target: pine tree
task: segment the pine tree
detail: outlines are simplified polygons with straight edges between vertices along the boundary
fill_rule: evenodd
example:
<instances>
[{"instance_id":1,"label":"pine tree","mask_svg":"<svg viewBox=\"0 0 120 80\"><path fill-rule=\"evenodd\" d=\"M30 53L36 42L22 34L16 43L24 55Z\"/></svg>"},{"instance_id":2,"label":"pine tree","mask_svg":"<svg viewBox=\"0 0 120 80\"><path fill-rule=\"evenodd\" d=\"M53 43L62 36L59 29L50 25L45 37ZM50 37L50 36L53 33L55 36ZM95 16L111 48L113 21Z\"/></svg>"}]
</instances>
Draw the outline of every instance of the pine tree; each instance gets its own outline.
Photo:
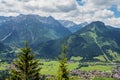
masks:
<instances>
[{"instance_id":1,"label":"pine tree","mask_svg":"<svg viewBox=\"0 0 120 80\"><path fill-rule=\"evenodd\" d=\"M19 55L18 53L18 59L17 59L14 61L13 62L11 65L10 72L11 76L10 79L13 80L40 80L40 73L39 73L41 68L39 66L39 60L35 60L34 58L34 54L31 54L31 48L29 47L27 41L25 44L25 48L21 48L21 52L22 51Z\"/></svg>"},{"instance_id":2,"label":"pine tree","mask_svg":"<svg viewBox=\"0 0 120 80\"><path fill-rule=\"evenodd\" d=\"M59 68L57 76L57 80L69 80L69 71L67 69L67 59L66 54L67 56L66 50L66 46L64 44L62 47L62 52L59 58Z\"/></svg>"}]
</instances>

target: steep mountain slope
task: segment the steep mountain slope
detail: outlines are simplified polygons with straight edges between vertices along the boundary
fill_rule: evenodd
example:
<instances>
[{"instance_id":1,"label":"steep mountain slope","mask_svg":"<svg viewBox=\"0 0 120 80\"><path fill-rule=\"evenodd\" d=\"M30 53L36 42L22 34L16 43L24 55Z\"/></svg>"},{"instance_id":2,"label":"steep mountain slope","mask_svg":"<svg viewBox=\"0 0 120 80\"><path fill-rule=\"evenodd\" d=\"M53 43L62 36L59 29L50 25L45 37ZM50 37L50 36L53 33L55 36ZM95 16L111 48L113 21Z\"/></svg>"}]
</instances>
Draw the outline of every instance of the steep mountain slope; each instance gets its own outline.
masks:
<instances>
[{"instance_id":1,"label":"steep mountain slope","mask_svg":"<svg viewBox=\"0 0 120 80\"><path fill-rule=\"evenodd\" d=\"M4 44L0 43L0 53L7 50L7 48Z\"/></svg>"},{"instance_id":2,"label":"steep mountain slope","mask_svg":"<svg viewBox=\"0 0 120 80\"><path fill-rule=\"evenodd\" d=\"M10 20L3 22L0 24L0 41L6 44L14 45L19 44L19 45L24 43L25 40L29 40L27 41L31 44L35 43L33 44L35 44L48 41L50 40L54 40L57 39L62 38L69 35L70 33L71 35L71 32L60 24L59 22L52 17L51 16L49 17L41 17L37 15L18 15L20 16L10 18Z\"/></svg>"},{"instance_id":3,"label":"steep mountain slope","mask_svg":"<svg viewBox=\"0 0 120 80\"><path fill-rule=\"evenodd\" d=\"M88 59L94 59L92 58L96 57L100 58L102 56L106 61L115 59L120 51L120 37L117 35L120 35L120 31L113 29L111 29L105 26L104 23L97 21L98 22L94 22L81 29L81 30L77 32L73 35L70 36L67 40L67 41L69 48L68 48L70 53L72 53L72 54L77 56L78 55L82 56L84 60L86 59L90 60Z\"/></svg>"},{"instance_id":4,"label":"steep mountain slope","mask_svg":"<svg viewBox=\"0 0 120 80\"><path fill-rule=\"evenodd\" d=\"M12 57L15 57L12 51L10 50L12 50L9 46L5 45L4 44L0 42L0 59L1 61L5 61L10 62L12 59Z\"/></svg>"},{"instance_id":5,"label":"steep mountain slope","mask_svg":"<svg viewBox=\"0 0 120 80\"><path fill-rule=\"evenodd\" d=\"M80 24L75 24L74 22L66 20L59 20L60 23L67 28L73 33L77 31L88 24L89 23L85 22Z\"/></svg>"},{"instance_id":6,"label":"steep mountain slope","mask_svg":"<svg viewBox=\"0 0 120 80\"><path fill-rule=\"evenodd\" d=\"M120 29L112 28L99 21L95 21L97 22L93 22L84 27L75 33L66 38L62 40L57 43L59 45L55 46L56 42L52 41L50 45L50 42L46 43L47 45L41 46L43 47L41 48L39 52L43 51L44 49L44 56L45 54L49 55L53 54L53 57L55 53L60 53L60 49L57 52L54 48L56 47L57 48L59 47L60 48L60 44L61 44L65 43L68 47L68 54L69 52L68 56L70 57L71 56L79 56L83 57L83 60L93 60L110 61L115 61L119 60L120 56L120 36L117 35L120 35ZM49 49L49 47L51 44L52 46ZM46 49L48 50L47 52L45 51ZM45 47L47 46L47 48Z\"/></svg>"}]
</instances>

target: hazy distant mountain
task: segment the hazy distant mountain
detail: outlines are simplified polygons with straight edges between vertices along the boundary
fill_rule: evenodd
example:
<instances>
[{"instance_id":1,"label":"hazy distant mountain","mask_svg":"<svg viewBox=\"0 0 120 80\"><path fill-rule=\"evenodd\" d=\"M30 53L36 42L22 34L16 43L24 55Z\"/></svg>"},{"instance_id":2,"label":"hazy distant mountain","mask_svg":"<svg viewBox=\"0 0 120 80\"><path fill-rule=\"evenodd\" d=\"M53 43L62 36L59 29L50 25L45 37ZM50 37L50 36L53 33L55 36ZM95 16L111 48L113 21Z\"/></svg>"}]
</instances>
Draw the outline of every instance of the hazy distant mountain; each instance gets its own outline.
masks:
<instances>
[{"instance_id":1,"label":"hazy distant mountain","mask_svg":"<svg viewBox=\"0 0 120 80\"><path fill-rule=\"evenodd\" d=\"M75 25L70 27L69 29L72 33L76 32L87 25L89 23L85 22L84 23L78 24Z\"/></svg>"},{"instance_id":2,"label":"hazy distant mountain","mask_svg":"<svg viewBox=\"0 0 120 80\"><path fill-rule=\"evenodd\" d=\"M71 27L72 26L76 25L77 24L71 21L65 20L59 20L60 23L67 28Z\"/></svg>"},{"instance_id":3,"label":"hazy distant mountain","mask_svg":"<svg viewBox=\"0 0 120 80\"><path fill-rule=\"evenodd\" d=\"M8 17L0 16L0 24L9 20L10 19L12 18L10 17Z\"/></svg>"},{"instance_id":4,"label":"hazy distant mountain","mask_svg":"<svg viewBox=\"0 0 120 80\"><path fill-rule=\"evenodd\" d=\"M74 22L66 20L59 20L60 23L67 28L73 33L77 31L88 24L89 23L85 22L80 24L75 24Z\"/></svg>"},{"instance_id":5,"label":"hazy distant mountain","mask_svg":"<svg viewBox=\"0 0 120 80\"><path fill-rule=\"evenodd\" d=\"M46 53L48 57L50 55L55 55L60 53L60 49L59 50L58 47L60 48L60 45L63 43L66 43L68 47L68 54L69 58L71 56L79 56L83 57L83 60L93 60L95 59L103 61L115 61L120 60L119 58L120 58L120 29L119 30L115 28L110 28L112 27L107 26L103 23L99 21L95 21L97 22L93 22L84 27L75 33L66 38L62 40L57 42L58 41L53 41L46 43L45 44L40 51L40 52L44 52L44 56ZM56 50L57 47L57 51ZM47 48L47 52L46 50ZM56 45L57 43L57 46ZM51 45L53 46L50 46Z\"/></svg>"},{"instance_id":6,"label":"hazy distant mountain","mask_svg":"<svg viewBox=\"0 0 120 80\"><path fill-rule=\"evenodd\" d=\"M12 45L19 44L23 44L25 40L29 40L27 41L31 44L33 43L35 44L48 41L50 40L54 40L57 39L62 38L69 35L70 34L72 33L69 30L63 26L56 20L52 17L51 16L49 17L41 17L37 15L18 15L20 16L10 18L10 20L6 20L5 22L3 21L0 25L0 41L8 44L8 43Z\"/></svg>"}]
</instances>

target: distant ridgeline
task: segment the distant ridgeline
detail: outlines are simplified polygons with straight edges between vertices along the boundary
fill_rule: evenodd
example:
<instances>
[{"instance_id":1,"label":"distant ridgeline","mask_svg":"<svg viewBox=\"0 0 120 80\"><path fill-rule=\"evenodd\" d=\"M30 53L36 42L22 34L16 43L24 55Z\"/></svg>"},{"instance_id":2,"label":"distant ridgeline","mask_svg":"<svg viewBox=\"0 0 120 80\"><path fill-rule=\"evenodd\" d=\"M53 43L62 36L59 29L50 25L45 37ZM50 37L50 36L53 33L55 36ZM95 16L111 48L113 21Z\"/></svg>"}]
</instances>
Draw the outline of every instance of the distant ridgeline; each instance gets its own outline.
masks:
<instances>
[{"instance_id":1,"label":"distant ridgeline","mask_svg":"<svg viewBox=\"0 0 120 80\"><path fill-rule=\"evenodd\" d=\"M50 57L54 58L54 56L56 56L61 52L60 49L61 44L66 44L67 46L68 55L69 57L74 56L79 56L83 57L83 61L89 60L106 61L119 61L120 59L120 36L117 35L120 35L120 29L115 28L108 26L107 26L103 23L99 21L95 21L97 22L93 22L80 29L80 30L74 33L63 39L48 41L48 42L41 45L37 45L35 48L36 50L40 50L37 52L41 53L39 55L43 57ZM41 47L38 47L39 46Z\"/></svg>"},{"instance_id":2,"label":"distant ridgeline","mask_svg":"<svg viewBox=\"0 0 120 80\"><path fill-rule=\"evenodd\" d=\"M70 28L65 27L65 22L64 24L65 21L56 20L52 17L41 17L37 15L18 15L20 16L12 17L0 17L0 55L2 60L10 61L17 55L15 54L19 52L18 48L22 46L23 45L25 40L27 40L33 49L33 52L38 56L36 57L45 58L52 58L54 59L60 54L61 50L61 45L64 44L67 46L68 55L69 59L71 56L81 56L83 61L89 60L108 61L119 61L120 59L120 29L111 27L112 26L107 26L103 23L99 21L93 22L89 24L88 23L84 23L81 28L81 25L76 25L79 27L75 28L74 27L74 31L70 31ZM77 24L75 24L67 21L67 23L66 25L69 25L73 26Z\"/></svg>"}]
</instances>

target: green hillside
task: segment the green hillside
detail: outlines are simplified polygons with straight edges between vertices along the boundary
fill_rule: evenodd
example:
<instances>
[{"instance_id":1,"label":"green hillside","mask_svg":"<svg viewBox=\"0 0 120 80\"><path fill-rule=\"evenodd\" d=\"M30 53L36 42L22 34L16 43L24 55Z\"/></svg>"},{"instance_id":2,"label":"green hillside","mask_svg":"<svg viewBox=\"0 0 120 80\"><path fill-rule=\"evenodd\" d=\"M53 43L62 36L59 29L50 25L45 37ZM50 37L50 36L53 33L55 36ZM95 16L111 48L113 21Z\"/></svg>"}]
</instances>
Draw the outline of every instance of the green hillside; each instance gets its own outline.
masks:
<instances>
[{"instance_id":1,"label":"green hillside","mask_svg":"<svg viewBox=\"0 0 120 80\"><path fill-rule=\"evenodd\" d=\"M97 22L93 22L84 27L75 33L72 34L66 38L60 41L61 40L57 41L50 41L43 46L41 47L43 48L39 48L39 52L44 54L45 56L47 53L48 58L49 56L53 56L53 57L59 54L60 53L60 49L59 49L61 44L66 44L68 47L68 55L69 57L74 56L80 56L84 58L81 60L89 60L106 61L119 61L120 59L119 60L120 54L120 36L117 35L120 35L120 30L115 28L110 28L112 27L107 26L103 23L99 21L95 21Z\"/></svg>"}]
</instances>

